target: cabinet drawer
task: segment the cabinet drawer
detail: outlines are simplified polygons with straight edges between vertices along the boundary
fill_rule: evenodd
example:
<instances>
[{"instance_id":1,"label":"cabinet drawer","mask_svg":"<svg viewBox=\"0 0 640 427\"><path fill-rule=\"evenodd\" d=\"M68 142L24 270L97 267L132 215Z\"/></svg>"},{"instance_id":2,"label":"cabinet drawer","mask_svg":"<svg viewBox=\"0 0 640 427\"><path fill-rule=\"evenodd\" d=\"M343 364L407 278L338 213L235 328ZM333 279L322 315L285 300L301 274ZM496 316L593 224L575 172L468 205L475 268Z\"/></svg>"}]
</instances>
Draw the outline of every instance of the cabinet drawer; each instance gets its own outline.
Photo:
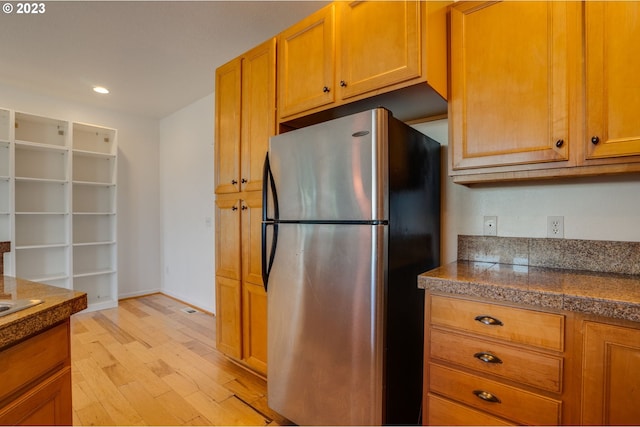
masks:
<instances>
[{"instance_id":1,"label":"cabinet drawer","mask_svg":"<svg viewBox=\"0 0 640 427\"><path fill-rule=\"evenodd\" d=\"M18 390L28 387L48 374L69 364L69 325L67 321L20 343L0 351L0 366L2 366L2 381L0 381L0 403Z\"/></svg>"},{"instance_id":2,"label":"cabinet drawer","mask_svg":"<svg viewBox=\"0 0 640 427\"><path fill-rule=\"evenodd\" d=\"M426 410L427 418L426 417L427 425L438 426L505 426L513 424L485 413L437 396L429 394L427 398L428 406Z\"/></svg>"},{"instance_id":3,"label":"cabinet drawer","mask_svg":"<svg viewBox=\"0 0 640 427\"><path fill-rule=\"evenodd\" d=\"M561 392L561 385L563 358L550 356L499 343L491 342L481 339L457 334L432 328L430 340L430 357L454 363L466 367L553 392Z\"/></svg>"},{"instance_id":4,"label":"cabinet drawer","mask_svg":"<svg viewBox=\"0 0 640 427\"><path fill-rule=\"evenodd\" d=\"M513 420L519 423L533 425L559 425L561 420L561 402L556 400L497 382L431 363L429 367L428 383L431 391L462 403L504 418ZM483 399L476 394L484 391L486 399L492 396L500 400L494 402Z\"/></svg>"},{"instance_id":5,"label":"cabinet drawer","mask_svg":"<svg viewBox=\"0 0 640 427\"><path fill-rule=\"evenodd\" d=\"M528 310L486 303L477 302L442 296L432 296L430 307L431 324L475 333L516 343L525 344L551 350L562 351L564 347L564 324L565 320L563 315ZM491 319L497 320L496 324L485 324L482 320L488 323L492 321Z\"/></svg>"}]
</instances>

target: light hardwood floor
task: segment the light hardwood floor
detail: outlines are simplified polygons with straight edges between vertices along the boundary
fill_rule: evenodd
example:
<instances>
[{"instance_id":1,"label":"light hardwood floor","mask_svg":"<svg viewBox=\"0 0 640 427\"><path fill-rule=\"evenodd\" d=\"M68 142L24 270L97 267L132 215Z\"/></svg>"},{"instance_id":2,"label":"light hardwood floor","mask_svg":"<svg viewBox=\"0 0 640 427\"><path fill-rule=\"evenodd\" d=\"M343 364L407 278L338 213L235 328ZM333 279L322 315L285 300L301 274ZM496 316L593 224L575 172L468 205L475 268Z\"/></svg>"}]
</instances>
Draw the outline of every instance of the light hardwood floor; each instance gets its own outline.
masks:
<instances>
[{"instance_id":1,"label":"light hardwood floor","mask_svg":"<svg viewBox=\"0 0 640 427\"><path fill-rule=\"evenodd\" d=\"M121 301L118 308L74 315L71 323L72 345L73 425L287 425L287 421L269 409L266 403L266 382L261 378L235 365L215 349L215 319L209 314L198 312L189 314L181 310L187 305L160 294Z\"/></svg>"}]
</instances>

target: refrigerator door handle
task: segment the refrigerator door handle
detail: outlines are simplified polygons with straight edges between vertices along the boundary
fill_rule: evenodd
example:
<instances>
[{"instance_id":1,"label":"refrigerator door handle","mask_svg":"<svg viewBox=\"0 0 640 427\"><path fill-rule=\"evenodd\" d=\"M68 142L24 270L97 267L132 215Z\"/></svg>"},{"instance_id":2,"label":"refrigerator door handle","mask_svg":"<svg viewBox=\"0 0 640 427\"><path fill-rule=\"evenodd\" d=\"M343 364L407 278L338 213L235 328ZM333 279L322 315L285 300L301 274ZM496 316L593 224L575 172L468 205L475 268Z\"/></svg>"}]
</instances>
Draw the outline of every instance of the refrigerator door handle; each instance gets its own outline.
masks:
<instances>
[{"instance_id":1,"label":"refrigerator door handle","mask_svg":"<svg viewBox=\"0 0 640 427\"><path fill-rule=\"evenodd\" d=\"M262 222L262 274L263 284L265 291L268 291L268 283L269 277L274 261L275 254L277 245L278 231L278 224L276 223ZM273 226L273 239L271 245L269 256L267 258L267 228L269 225Z\"/></svg>"},{"instance_id":2,"label":"refrigerator door handle","mask_svg":"<svg viewBox=\"0 0 640 427\"><path fill-rule=\"evenodd\" d=\"M278 224L273 222L279 218L279 213L277 193L270 166L268 152L265 158L263 169L262 209L262 233L261 240L262 246L261 250L262 262L262 273L263 285L266 292L268 288L268 279L274 260L277 243L278 231ZM267 226L272 225L274 231L269 256L267 256ZM268 199L269 188L273 196L274 216L273 220L268 218Z\"/></svg>"},{"instance_id":3,"label":"refrigerator door handle","mask_svg":"<svg viewBox=\"0 0 640 427\"><path fill-rule=\"evenodd\" d=\"M262 197L262 221L273 221L279 219L279 207L276 187L270 165L269 159L269 155L267 152L263 167ZM270 188L273 199L274 217L270 219L268 216L268 210L269 190Z\"/></svg>"}]
</instances>

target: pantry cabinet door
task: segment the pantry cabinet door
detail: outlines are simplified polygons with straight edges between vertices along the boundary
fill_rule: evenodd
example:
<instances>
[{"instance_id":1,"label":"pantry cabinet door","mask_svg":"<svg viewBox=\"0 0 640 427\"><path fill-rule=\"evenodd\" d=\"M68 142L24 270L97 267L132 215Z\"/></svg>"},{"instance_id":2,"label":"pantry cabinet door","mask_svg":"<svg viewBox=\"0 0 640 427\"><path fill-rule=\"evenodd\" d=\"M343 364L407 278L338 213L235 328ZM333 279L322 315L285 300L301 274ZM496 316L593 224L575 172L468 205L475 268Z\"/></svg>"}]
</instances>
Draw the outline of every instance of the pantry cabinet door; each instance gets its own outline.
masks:
<instances>
[{"instance_id":1,"label":"pantry cabinet door","mask_svg":"<svg viewBox=\"0 0 640 427\"><path fill-rule=\"evenodd\" d=\"M637 50L640 43L640 2L616 2L594 1L585 3L586 79L586 108L587 112L586 159L611 158L625 156L640 156L640 121L637 116L640 109L640 57Z\"/></svg>"},{"instance_id":2,"label":"pantry cabinet door","mask_svg":"<svg viewBox=\"0 0 640 427\"><path fill-rule=\"evenodd\" d=\"M487 167L565 161L569 159L568 90L567 3L563 2L467 2L453 6L451 10L451 89L449 110L452 171Z\"/></svg>"},{"instance_id":3,"label":"pantry cabinet door","mask_svg":"<svg viewBox=\"0 0 640 427\"><path fill-rule=\"evenodd\" d=\"M241 150L241 191L248 191L262 190L262 174L263 164L268 147L269 137L276 134L276 46L275 37L249 51L243 56L242 63Z\"/></svg>"},{"instance_id":4,"label":"pantry cabinet door","mask_svg":"<svg viewBox=\"0 0 640 427\"><path fill-rule=\"evenodd\" d=\"M241 60L238 58L216 69L216 82L215 86L216 94L215 117L215 162L215 194L240 192L240 139L241 125L240 121L241 107Z\"/></svg>"},{"instance_id":5,"label":"pantry cabinet door","mask_svg":"<svg viewBox=\"0 0 640 427\"><path fill-rule=\"evenodd\" d=\"M236 280L241 280L241 238L240 201L236 195L232 194L230 195L220 195L216 198L215 207L216 228L215 245L216 260L215 264L217 276L221 276Z\"/></svg>"}]
</instances>

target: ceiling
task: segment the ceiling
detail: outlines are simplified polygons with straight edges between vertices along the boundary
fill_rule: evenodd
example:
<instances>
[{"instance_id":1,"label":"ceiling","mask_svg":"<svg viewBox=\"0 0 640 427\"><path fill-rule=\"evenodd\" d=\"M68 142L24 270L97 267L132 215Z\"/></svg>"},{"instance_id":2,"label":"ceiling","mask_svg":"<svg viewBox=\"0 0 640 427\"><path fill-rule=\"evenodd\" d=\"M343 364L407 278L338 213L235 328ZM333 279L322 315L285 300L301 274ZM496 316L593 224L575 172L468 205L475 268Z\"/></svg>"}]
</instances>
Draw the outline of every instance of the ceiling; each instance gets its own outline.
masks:
<instances>
[{"instance_id":1,"label":"ceiling","mask_svg":"<svg viewBox=\"0 0 640 427\"><path fill-rule=\"evenodd\" d=\"M46 95L89 105L157 119L162 118L214 92L214 74L216 68L269 38L325 5L328 1L237 1L46 1L44 14L0 13L0 82ZM96 85L105 86L112 91L107 95L98 95L91 90Z\"/></svg>"}]
</instances>

